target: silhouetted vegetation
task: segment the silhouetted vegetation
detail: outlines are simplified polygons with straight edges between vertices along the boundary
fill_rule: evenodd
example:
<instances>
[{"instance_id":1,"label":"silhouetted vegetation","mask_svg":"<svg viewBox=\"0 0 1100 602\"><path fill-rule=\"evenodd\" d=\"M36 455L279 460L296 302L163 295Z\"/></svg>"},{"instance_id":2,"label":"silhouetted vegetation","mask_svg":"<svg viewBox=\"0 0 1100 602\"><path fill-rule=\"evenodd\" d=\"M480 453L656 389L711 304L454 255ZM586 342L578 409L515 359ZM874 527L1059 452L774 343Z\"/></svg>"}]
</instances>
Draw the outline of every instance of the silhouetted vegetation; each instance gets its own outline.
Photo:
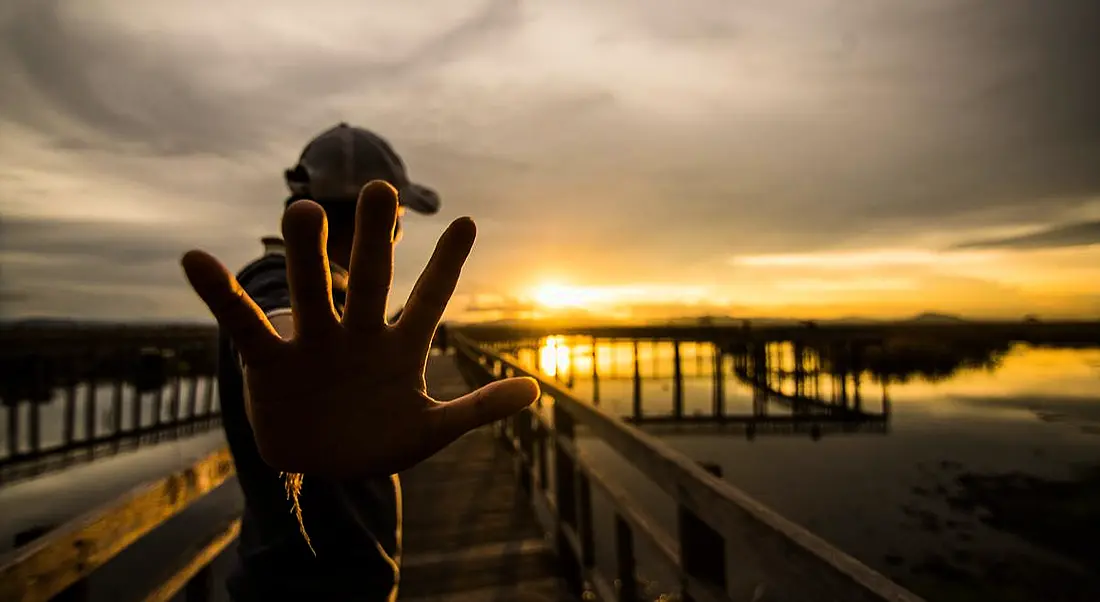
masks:
<instances>
[{"instance_id":1,"label":"silhouetted vegetation","mask_svg":"<svg viewBox=\"0 0 1100 602\"><path fill-rule=\"evenodd\" d=\"M824 368L833 374L851 374L855 372L868 372L877 382L902 383L918 378L933 382L945 381L964 369L996 369L1013 346L1010 341L993 341L962 337L950 339L910 336L889 337L884 341L872 344L838 345L834 344L817 346L816 350L821 356Z\"/></svg>"}]
</instances>

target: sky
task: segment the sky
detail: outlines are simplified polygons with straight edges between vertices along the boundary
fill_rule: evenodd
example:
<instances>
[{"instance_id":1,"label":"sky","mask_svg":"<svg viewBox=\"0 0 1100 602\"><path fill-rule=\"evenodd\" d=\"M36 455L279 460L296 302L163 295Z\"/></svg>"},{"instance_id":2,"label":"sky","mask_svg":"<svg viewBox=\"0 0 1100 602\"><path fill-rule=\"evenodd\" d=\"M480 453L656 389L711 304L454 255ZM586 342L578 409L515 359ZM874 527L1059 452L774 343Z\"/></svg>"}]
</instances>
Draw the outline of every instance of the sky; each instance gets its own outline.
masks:
<instances>
[{"instance_id":1,"label":"sky","mask_svg":"<svg viewBox=\"0 0 1100 602\"><path fill-rule=\"evenodd\" d=\"M462 321L584 313L612 318L647 319L693 315L891 318L930 310L977 317L1098 317L1100 304L1100 4L1093 0L935 0L905 3L874 0L606 0L354 1L208 0L168 3L115 0L7 0L0 7L0 309L4 315L171 321L209 319L177 265L187 248L206 248L235 271L259 254L261 236L277 233L286 190L282 177L311 137L342 120L371 129L388 139L404 158L413 179L439 191L444 206L437 216L408 215L397 255L393 306L400 305L448 222L464 214L478 222L479 237L447 316Z\"/></svg>"}]
</instances>

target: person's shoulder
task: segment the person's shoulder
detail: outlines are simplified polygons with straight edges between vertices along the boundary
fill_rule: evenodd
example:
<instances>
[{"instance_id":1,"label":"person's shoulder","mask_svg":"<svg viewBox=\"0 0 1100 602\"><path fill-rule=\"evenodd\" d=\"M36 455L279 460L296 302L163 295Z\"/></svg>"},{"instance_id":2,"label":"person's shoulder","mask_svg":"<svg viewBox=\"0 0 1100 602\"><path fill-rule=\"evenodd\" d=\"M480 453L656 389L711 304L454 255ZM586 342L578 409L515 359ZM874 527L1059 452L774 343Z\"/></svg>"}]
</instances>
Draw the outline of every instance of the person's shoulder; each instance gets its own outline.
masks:
<instances>
[{"instance_id":1,"label":"person's shoulder","mask_svg":"<svg viewBox=\"0 0 1100 602\"><path fill-rule=\"evenodd\" d=\"M244 286L245 282L259 278L275 276L281 276L285 278L286 270L286 260L285 256L266 254L253 260L240 269L236 275L239 282Z\"/></svg>"},{"instance_id":2,"label":"person's shoulder","mask_svg":"<svg viewBox=\"0 0 1100 602\"><path fill-rule=\"evenodd\" d=\"M263 239L265 249L263 254L249 263L237 273L236 278L241 286L266 313L278 309L289 307L289 290L286 272L286 258L280 246L272 245L269 239Z\"/></svg>"}]
</instances>

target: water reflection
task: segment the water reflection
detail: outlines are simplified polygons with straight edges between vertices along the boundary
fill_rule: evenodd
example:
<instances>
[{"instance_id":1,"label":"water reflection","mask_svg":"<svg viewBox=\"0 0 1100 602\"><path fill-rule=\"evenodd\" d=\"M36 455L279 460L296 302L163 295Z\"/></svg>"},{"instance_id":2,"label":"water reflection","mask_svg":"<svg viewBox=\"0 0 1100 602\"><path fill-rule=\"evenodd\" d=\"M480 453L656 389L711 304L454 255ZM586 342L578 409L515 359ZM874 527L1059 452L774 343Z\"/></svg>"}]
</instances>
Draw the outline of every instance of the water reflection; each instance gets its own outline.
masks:
<instances>
[{"instance_id":1,"label":"water reflection","mask_svg":"<svg viewBox=\"0 0 1100 602\"><path fill-rule=\"evenodd\" d=\"M838 371L834 355L801 346L766 344L753 348L720 347L710 343L645 340L595 340L578 337L552 336L530 344L512 344L499 347L530 369L537 370L577 390L579 395L634 423L651 425L718 424L743 429L750 438L765 424L768 432L806 432L819 437L825 424L844 424L843 430L858 431L861 424L875 426L869 430L882 431L889 415L888 379ZM864 392L878 380L875 400L868 399Z\"/></svg>"},{"instance_id":2,"label":"water reflection","mask_svg":"<svg viewBox=\"0 0 1100 602\"><path fill-rule=\"evenodd\" d=\"M748 431L745 425L727 423L731 416L757 416L760 388L738 377L735 366L752 350L689 342L679 345L682 413L675 421L676 348L671 341L594 341L587 337L550 337L542 340L501 345L525 364L570 385L578 396L622 417L633 419L636 374L640 376L643 417L666 420L638 422L641 427L695 460L719 465L727 481L928 599L991 600L1014 599L1100 600L1100 577L1091 570L1096 547L1082 544L1100 537L1097 467L1100 463L1100 349L1065 346L1040 346L964 339L945 344L913 338L866 346L854 356L849 345L810 347L801 393L830 403L847 382L849 405L858 385L864 411L883 412L880 401L888 401L889 436L853 436L842 428L847 422L814 416L825 437L767 437L760 421L754 438L729 435ZM610 474L618 476L635 501L672 531L675 524L674 505L653 483L599 441L585 439L581 447ZM786 395L796 395L797 352L791 343L768 344L769 388ZM768 400L768 419L798 415L791 407ZM715 421L715 394L720 392L727 422ZM775 428L774 434L805 434L805 430Z\"/></svg>"},{"instance_id":3,"label":"water reflection","mask_svg":"<svg viewBox=\"0 0 1100 602\"><path fill-rule=\"evenodd\" d=\"M167 340L166 344L90 344L66 333L72 340L70 344L45 337L38 344L5 349L0 366L0 476L0 484L14 474L32 474L65 466L74 456L92 460L102 447L112 454L133 443L183 435L213 427L219 414L214 377L216 356L209 341L193 342Z\"/></svg>"},{"instance_id":4,"label":"water reflection","mask_svg":"<svg viewBox=\"0 0 1100 602\"><path fill-rule=\"evenodd\" d=\"M727 418L742 412L753 413L752 397L765 387L778 396L805 398L810 403L866 402L868 389L882 402L911 401L924 396L946 396L958 401L947 406L985 404L991 411L994 406L1028 408L1042 403L1080 398L1074 407L1078 415L1094 400L1098 389L1099 349L1031 346L1004 342L975 341L892 340L853 351L853 345L805 345L802 349L790 342L768 343L757 353L766 356L766 374L758 381L738 377L737 367L754 353L743 347L719 348L708 342L641 340L595 340L590 337L550 336L537 341L496 344L498 350L516 357L520 363L577 390L577 394L618 415L631 419L634 409L630 405L635 380L642 380L643 417L672 415L677 376L681 379L684 418L714 415L714 398L724 397ZM889 409L866 405L862 409L869 415ZM1030 398L1016 402L994 401L1002 397ZM806 355L800 368L795 358L799 353ZM770 408L786 405L770 398Z\"/></svg>"}]
</instances>

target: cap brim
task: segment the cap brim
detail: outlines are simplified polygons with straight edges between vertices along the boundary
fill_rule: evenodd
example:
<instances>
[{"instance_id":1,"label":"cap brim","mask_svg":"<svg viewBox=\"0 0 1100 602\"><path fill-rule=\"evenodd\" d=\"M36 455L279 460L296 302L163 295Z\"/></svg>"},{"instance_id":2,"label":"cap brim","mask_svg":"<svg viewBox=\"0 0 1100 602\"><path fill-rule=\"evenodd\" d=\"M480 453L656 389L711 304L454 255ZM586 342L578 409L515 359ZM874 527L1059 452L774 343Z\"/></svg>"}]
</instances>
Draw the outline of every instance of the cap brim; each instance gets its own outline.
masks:
<instances>
[{"instance_id":1,"label":"cap brim","mask_svg":"<svg viewBox=\"0 0 1100 602\"><path fill-rule=\"evenodd\" d=\"M432 189L415 183L411 183L399 192L399 200L400 204L418 213L429 215L437 213L440 209L441 203L439 195Z\"/></svg>"}]
</instances>

